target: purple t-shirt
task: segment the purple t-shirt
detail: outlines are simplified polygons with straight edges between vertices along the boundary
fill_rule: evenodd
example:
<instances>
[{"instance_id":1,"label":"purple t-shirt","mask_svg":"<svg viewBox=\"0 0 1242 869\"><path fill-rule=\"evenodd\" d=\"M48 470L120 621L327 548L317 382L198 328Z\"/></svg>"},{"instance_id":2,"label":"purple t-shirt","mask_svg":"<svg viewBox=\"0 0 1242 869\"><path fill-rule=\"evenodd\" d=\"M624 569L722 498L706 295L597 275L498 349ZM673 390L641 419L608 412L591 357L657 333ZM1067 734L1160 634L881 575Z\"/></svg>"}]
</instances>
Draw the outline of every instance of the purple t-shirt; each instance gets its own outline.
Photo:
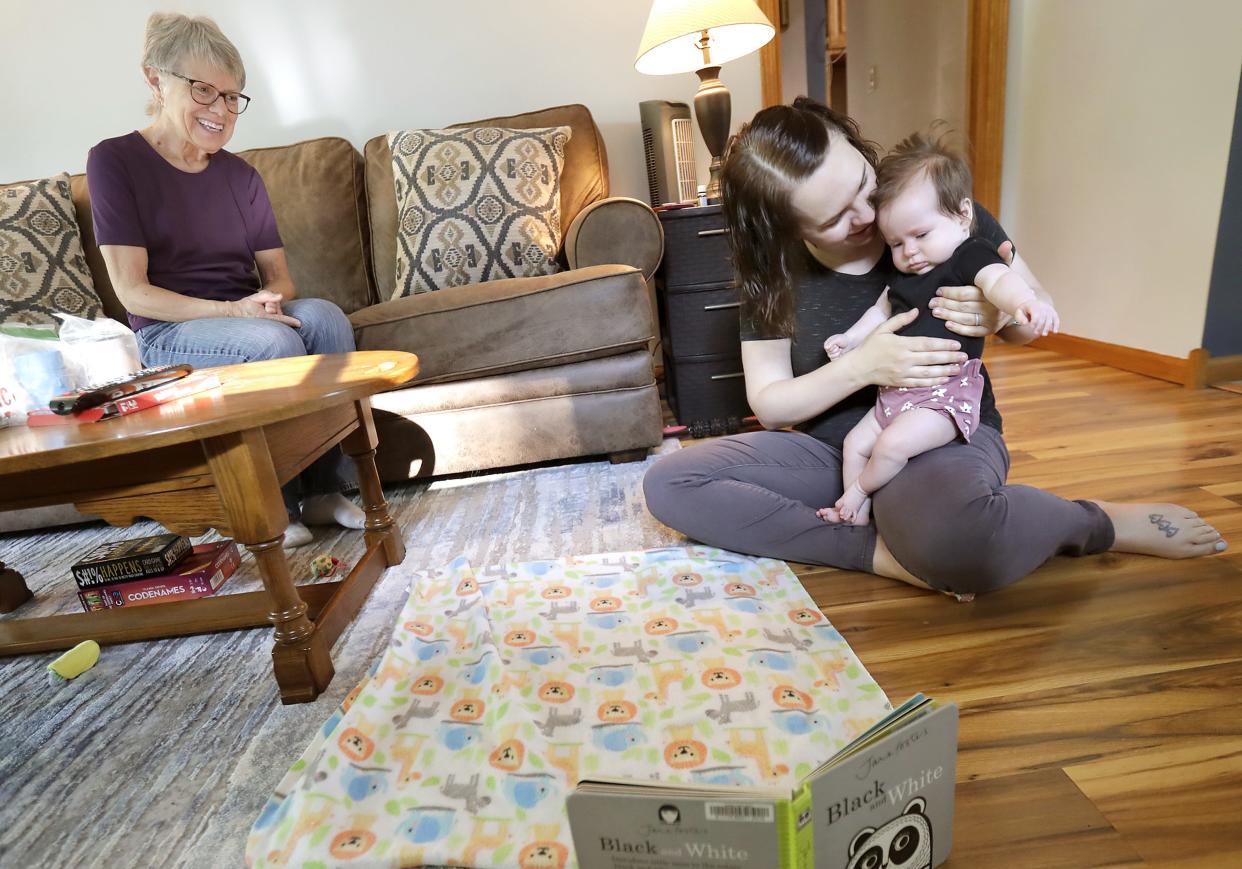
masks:
<instances>
[{"instance_id":1,"label":"purple t-shirt","mask_svg":"<svg viewBox=\"0 0 1242 869\"><path fill-rule=\"evenodd\" d=\"M250 295L261 287L254 258L255 252L283 247L265 186L257 171L242 159L223 150L211 155L206 170L190 174L171 165L137 132L103 141L90 150L86 164L96 244L145 247L148 255L148 280L152 285L197 298L231 301ZM129 313L128 320L135 331L156 321Z\"/></svg>"}]
</instances>

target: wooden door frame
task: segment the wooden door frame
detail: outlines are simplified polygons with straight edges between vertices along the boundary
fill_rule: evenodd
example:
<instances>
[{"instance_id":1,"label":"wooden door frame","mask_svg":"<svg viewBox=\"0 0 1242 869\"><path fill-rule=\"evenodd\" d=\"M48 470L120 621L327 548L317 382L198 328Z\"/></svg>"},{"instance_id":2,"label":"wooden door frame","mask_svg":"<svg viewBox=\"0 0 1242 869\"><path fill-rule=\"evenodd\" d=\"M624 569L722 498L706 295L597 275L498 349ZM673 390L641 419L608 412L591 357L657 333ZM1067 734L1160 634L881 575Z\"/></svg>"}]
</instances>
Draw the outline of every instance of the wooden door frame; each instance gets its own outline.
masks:
<instances>
[{"instance_id":1,"label":"wooden door frame","mask_svg":"<svg viewBox=\"0 0 1242 869\"><path fill-rule=\"evenodd\" d=\"M968 17L968 73L967 77L968 133L971 145L975 199L995 215L999 215L1003 151L1009 0L969 0ZM760 50L761 94L763 107L781 103L781 68L778 0L759 0L759 6L776 28L776 37Z\"/></svg>"}]
</instances>

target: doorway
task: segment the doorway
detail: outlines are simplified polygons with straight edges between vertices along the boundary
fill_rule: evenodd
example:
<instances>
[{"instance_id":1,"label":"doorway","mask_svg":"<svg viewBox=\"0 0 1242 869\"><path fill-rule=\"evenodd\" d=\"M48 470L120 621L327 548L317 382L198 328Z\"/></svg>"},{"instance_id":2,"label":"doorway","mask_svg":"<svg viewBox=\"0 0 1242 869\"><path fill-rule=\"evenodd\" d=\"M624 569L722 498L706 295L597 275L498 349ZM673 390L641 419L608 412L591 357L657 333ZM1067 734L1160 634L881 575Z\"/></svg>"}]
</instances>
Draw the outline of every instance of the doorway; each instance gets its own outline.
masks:
<instances>
[{"instance_id":1,"label":"doorway","mask_svg":"<svg viewBox=\"0 0 1242 869\"><path fill-rule=\"evenodd\" d=\"M1008 29L1008 0L938 0L933 4L912 0L771 0L763 4L781 36L761 64L765 105L789 101L802 93L855 117L866 135L887 149L913 130L926 128L934 119L943 119L965 140L974 173L975 199L995 214L999 212Z\"/></svg>"}]
</instances>

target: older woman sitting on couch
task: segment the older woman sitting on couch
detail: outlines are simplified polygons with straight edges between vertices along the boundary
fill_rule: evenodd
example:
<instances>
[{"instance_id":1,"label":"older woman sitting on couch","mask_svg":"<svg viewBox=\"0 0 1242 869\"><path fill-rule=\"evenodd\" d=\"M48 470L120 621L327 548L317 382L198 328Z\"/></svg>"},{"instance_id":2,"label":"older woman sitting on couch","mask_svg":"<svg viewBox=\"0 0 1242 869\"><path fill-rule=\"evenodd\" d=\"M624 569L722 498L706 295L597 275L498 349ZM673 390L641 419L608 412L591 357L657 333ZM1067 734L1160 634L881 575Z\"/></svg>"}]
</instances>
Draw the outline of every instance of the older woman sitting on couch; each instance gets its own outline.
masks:
<instances>
[{"instance_id":1,"label":"older woman sitting on couch","mask_svg":"<svg viewBox=\"0 0 1242 869\"><path fill-rule=\"evenodd\" d=\"M309 354L348 352L355 349L352 326L337 305L321 299L297 299L264 182L250 165L223 149L251 99L242 92L246 72L237 49L209 18L157 13L148 19L142 67L153 98L147 112L155 117L147 128L101 142L89 151L87 170L95 233L111 281L137 336L144 366L187 362L198 368ZM365 515L345 496L340 453L334 450L315 463L300 478L305 495L299 510L297 484L285 487L291 522L284 546L302 545L312 538L304 523L363 528Z\"/></svg>"}]
</instances>

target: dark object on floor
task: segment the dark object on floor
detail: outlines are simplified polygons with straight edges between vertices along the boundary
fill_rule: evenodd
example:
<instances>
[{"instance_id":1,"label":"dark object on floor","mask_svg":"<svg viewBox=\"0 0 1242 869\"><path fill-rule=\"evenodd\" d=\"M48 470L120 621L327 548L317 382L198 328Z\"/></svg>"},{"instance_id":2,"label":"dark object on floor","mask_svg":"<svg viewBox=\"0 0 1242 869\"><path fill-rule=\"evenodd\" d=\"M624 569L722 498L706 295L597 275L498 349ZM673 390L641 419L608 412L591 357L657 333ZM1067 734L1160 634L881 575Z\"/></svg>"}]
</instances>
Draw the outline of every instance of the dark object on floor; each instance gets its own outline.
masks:
<instances>
[{"instance_id":1,"label":"dark object on floor","mask_svg":"<svg viewBox=\"0 0 1242 869\"><path fill-rule=\"evenodd\" d=\"M32 597L32 593L27 586L22 575L15 570L5 567L4 562L0 561L0 613L10 613Z\"/></svg>"},{"instance_id":2,"label":"dark object on floor","mask_svg":"<svg viewBox=\"0 0 1242 869\"><path fill-rule=\"evenodd\" d=\"M740 419L736 416L727 416L708 419L696 420L687 425L670 425L665 427L664 432L665 436L689 437L697 439L709 437L717 437L734 434L744 431L752 431L761 428L755 416L747 416Z\"/></svg>"},{"instance_id":3,"label":"dark object on floor","mask_svg":"<svg viewBox=\"0 0 1242 869\"><path fill-rule=\"evenodd\" d=\"M729 416L725 418L715 417L708 420L697 420L691 423L689 428L691 436L695 438L716 437L737 433L740 428L740 422L737 416Z\"/></svg>"}]
</instances>

